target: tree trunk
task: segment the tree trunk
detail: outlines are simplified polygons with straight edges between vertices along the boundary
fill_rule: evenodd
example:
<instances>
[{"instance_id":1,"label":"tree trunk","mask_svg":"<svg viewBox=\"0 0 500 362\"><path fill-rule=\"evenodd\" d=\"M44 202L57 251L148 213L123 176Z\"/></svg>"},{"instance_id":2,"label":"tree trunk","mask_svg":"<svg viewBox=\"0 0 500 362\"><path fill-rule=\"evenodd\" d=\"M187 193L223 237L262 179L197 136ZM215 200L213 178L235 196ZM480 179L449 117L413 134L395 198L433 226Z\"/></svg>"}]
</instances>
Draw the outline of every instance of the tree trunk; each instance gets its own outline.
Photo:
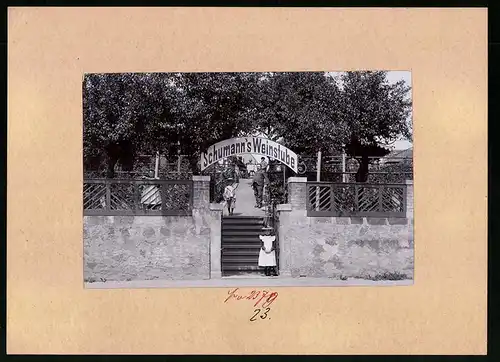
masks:
<instances>
[{"instance_id":1,"label":"tree trunk","mask_svg":"<svg viewBox=\"0 0 500 362\"><path fill-rule=\"evenodd\" d=\"M128 141L122 141L119 146L120 152L119 158L123 171L129 171L129 172L134 170L135 159L136 155L135 152L135 148L132 142Z\"/></svg>"},{"instance_id":2,"label":"tree trunk","mask_svg":"<svg viewBox=\"0 0 500 362\"><path fill-rule=\"evenodd\" d=\"M116 157L108 155L106 162L107 166L106 171L106 178L110 178L110 179L114 178L115 174L115 170L114 169L116 164L118 160Z\"/></svg>"},{"instance_id":3,"label":"tree trunk","mask_svg":"<svg viewBox=\"0 0 500 362\"><path fill-rule=\"evenodd\" d=\"M98 173L102 172L102 158L100 154L96 155L84 156L83 164L85 173L89 172L94 173Z\"/></svg>"},{"instance_id":4,"label":"tree trunk","mask_svg":"<svg viewBox=\"0 0 500 362\"><path fill-rule=\"evenodd\" d=\"M369 168L369 158L367 154L363 154L360 160L359 161L359 165L358 170L356 174L356 182L367 182L368 178Z\"/></svg>"},{"instance_id":5,"label":"tree trunk","mask_svg":"<svg viewBox=\"0 0 500 362\"><path fill-rule=\"evenodd\" d=\"M201 172L200 171L198 167L198 162L199 160L197 156L192 154L187 156L189 161L191 172L194 174L192 175L197 175Z\"/></svg>"}]
</instances>

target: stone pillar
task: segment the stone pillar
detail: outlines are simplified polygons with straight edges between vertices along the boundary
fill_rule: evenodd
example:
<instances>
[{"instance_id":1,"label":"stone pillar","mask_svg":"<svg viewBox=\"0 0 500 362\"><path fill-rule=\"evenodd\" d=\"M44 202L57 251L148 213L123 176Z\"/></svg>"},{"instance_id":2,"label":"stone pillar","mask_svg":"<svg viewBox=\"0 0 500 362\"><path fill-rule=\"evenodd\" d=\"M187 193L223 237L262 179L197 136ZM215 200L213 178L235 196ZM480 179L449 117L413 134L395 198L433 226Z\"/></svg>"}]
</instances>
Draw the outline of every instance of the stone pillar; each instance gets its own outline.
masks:
<instances>
[{"instance_id":1,"label":"stone pillar","mask_svg":"<svg viewBox=\"0 0 500 362\"><path fill-rule=\"evenodd\" d=\"M406 195L406 218L409 219L413 219L414 211L414 193L413 180L406 180L406 188L407 186Z\"/></svg>"},{"instance_id":2,"label":"stone pillar","mask_svg":"<svg viewBox=\"0 0 500 362\"><path fill-rule=\"evenodd\" d=\"M207 225L210 229L209 261L210 279L216 279L221 278L221 227L222 205L210 203L210 176L193 176L193 216L196 220L200 220L197 224Z\"/></svg>"},{"instance_id":3,"label":"stone pillar","mask_svg":"<svg viewBox=\"0 0 500 362\"><path fill-rule=\"evenodd\" d=\"M287 234L287 231L290 224L290 213L292 210L292 206L289 204L282 204L277 206L277 211L279 219L278 239L279 247L279 275L284 278L291 277L291 254L290 239Z\"/></svg>"},{"instance_id":4,"label":"stone pillar","mask_svg":"<svg viewBox=\"0 0 500 362\"><path fill-rule=\"evenodd\" d=\"M307 177L289 177L288 180L288 200L290 207L291 205L291 210L306 210L307 204Z\"/></svg>"},{"instance_id":5,"label":"stone pillar","mask_svg":"<svg viewBox=\"0 0 500 362\"><path fill-rule=\"evenodd\" d=\"M219 279L222 277L221 272L221 240L222 236L221 227L223 208L222 204L211 203L209 207L210 211L210 255L210 279Z\"/></svg>"},{"instance_id":6,"label":"stone pillar","mask_svg":"<svg viewBox=\"0 0 500 362\"><path fill-rule=\"evenodd\" d=\"M204 209L208 210L210 203L210 176L192 176L193 184L193 209Z\"/></svg>"}]
</instances>

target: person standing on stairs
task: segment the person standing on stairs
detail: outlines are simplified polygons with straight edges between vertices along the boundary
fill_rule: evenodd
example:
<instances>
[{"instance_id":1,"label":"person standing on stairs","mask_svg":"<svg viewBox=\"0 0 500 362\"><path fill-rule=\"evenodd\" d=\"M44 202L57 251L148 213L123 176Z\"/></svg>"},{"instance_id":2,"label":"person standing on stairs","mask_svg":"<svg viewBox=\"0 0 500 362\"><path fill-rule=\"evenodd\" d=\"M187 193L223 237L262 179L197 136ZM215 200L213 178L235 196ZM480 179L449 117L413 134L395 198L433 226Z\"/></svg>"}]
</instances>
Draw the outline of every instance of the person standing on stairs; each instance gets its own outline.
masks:
<instances>
[{"instance_id":1,"label":"person standing on stairs","mask_svg":"<svg viewBox=\"0 0 500 362\"><path fill-rule=\"evenodd\" d=\"M253 188L256 201L256 203L255 207L260 208L262 207L262 203L264 187L265 185L269 185L269 179L266 172L262 169L261 165L257 165L257 170L254 175L252 181L252 188Z\"/></svg>"},{"instance_id":2,"label":"person standing on stairs","mask_svg":"<svg viewBox=\"0 0 500 362\"><path fill-rule=\"evenodd\" d=\"M223 194L223 200L224 204L228 207L228 211L229 215L233 215L236 201L236 188L238 187L240 178L240 173L239 168L237 163L232 163L229 167L224 173L225 181L225 186Z\"/></svg>"},{"instance_id":3,"label":"person standing on stairs","mask_svg":"<svg viewBox=\"0 0 500 362\"><path fill-rule=\"evenodd\" d=\"M268 166L268 162L265 157L261 157L261 161L260 164L262 168L266 173Z\"/></svg>"},{"instance_id":4,"label":"person standing on stairs","mask_svg":"<svg viewBox=\"0 0 500 362\"><path fill-rule=\"evenodd\" d=\"M277 276L276 265L276 255L275 251L276 245L276 237L273 232L273 228L266 227L262 229L265 231L265 235L260 235L259 237L261 241L261 250L260 248L258 263L259 267L264 267L265 275L268 276Z\"/></svg>"}]
</instances>

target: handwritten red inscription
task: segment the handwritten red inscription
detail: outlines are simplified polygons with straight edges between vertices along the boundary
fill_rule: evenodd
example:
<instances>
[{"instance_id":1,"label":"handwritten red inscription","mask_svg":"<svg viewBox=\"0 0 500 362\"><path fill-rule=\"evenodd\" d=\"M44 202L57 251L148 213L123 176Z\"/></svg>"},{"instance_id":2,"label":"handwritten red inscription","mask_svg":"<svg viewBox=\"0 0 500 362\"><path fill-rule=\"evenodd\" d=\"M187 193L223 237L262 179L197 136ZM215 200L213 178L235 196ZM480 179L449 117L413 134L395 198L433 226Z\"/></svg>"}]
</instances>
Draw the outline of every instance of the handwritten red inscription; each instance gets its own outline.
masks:
<instances>
[{"instance_id":1,"label":"handwritten red inscription","mask_svg":"<svg viewBox=\"0 0 500 362\"><path fill-rule=\"evenodd\" d=\"M257 300L253 307L257 307L262 301L261 308L268 308L276 300L278 296L278 292L270 292L266 290L253 290L247 295L238 293L239 289L238 287L233 290L229 290L228 293L229 296L225 299L224 303L234 299L239 300Z\"/></svg>"}]
</instances>

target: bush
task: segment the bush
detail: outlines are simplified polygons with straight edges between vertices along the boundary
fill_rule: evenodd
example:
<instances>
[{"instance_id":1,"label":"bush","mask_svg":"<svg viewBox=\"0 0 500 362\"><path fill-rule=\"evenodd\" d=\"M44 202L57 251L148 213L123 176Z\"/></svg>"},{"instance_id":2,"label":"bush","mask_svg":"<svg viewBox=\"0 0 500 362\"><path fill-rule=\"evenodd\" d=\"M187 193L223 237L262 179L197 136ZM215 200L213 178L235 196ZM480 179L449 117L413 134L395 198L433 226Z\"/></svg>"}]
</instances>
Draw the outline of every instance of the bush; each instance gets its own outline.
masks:
<instances>
[{"instance_id":1,"label":"bush","mask_svg":"<svg viewBox=\"0 0 500 362\"><path fill-rule=\"evenodd\" d=\"M268 175L270 183L269 187L270 195L270 201L272 205L282 204L286 203L287 195L287 186L284 182L282 172L274 172L270 171Z\"/></svg>"}]
</instances>

